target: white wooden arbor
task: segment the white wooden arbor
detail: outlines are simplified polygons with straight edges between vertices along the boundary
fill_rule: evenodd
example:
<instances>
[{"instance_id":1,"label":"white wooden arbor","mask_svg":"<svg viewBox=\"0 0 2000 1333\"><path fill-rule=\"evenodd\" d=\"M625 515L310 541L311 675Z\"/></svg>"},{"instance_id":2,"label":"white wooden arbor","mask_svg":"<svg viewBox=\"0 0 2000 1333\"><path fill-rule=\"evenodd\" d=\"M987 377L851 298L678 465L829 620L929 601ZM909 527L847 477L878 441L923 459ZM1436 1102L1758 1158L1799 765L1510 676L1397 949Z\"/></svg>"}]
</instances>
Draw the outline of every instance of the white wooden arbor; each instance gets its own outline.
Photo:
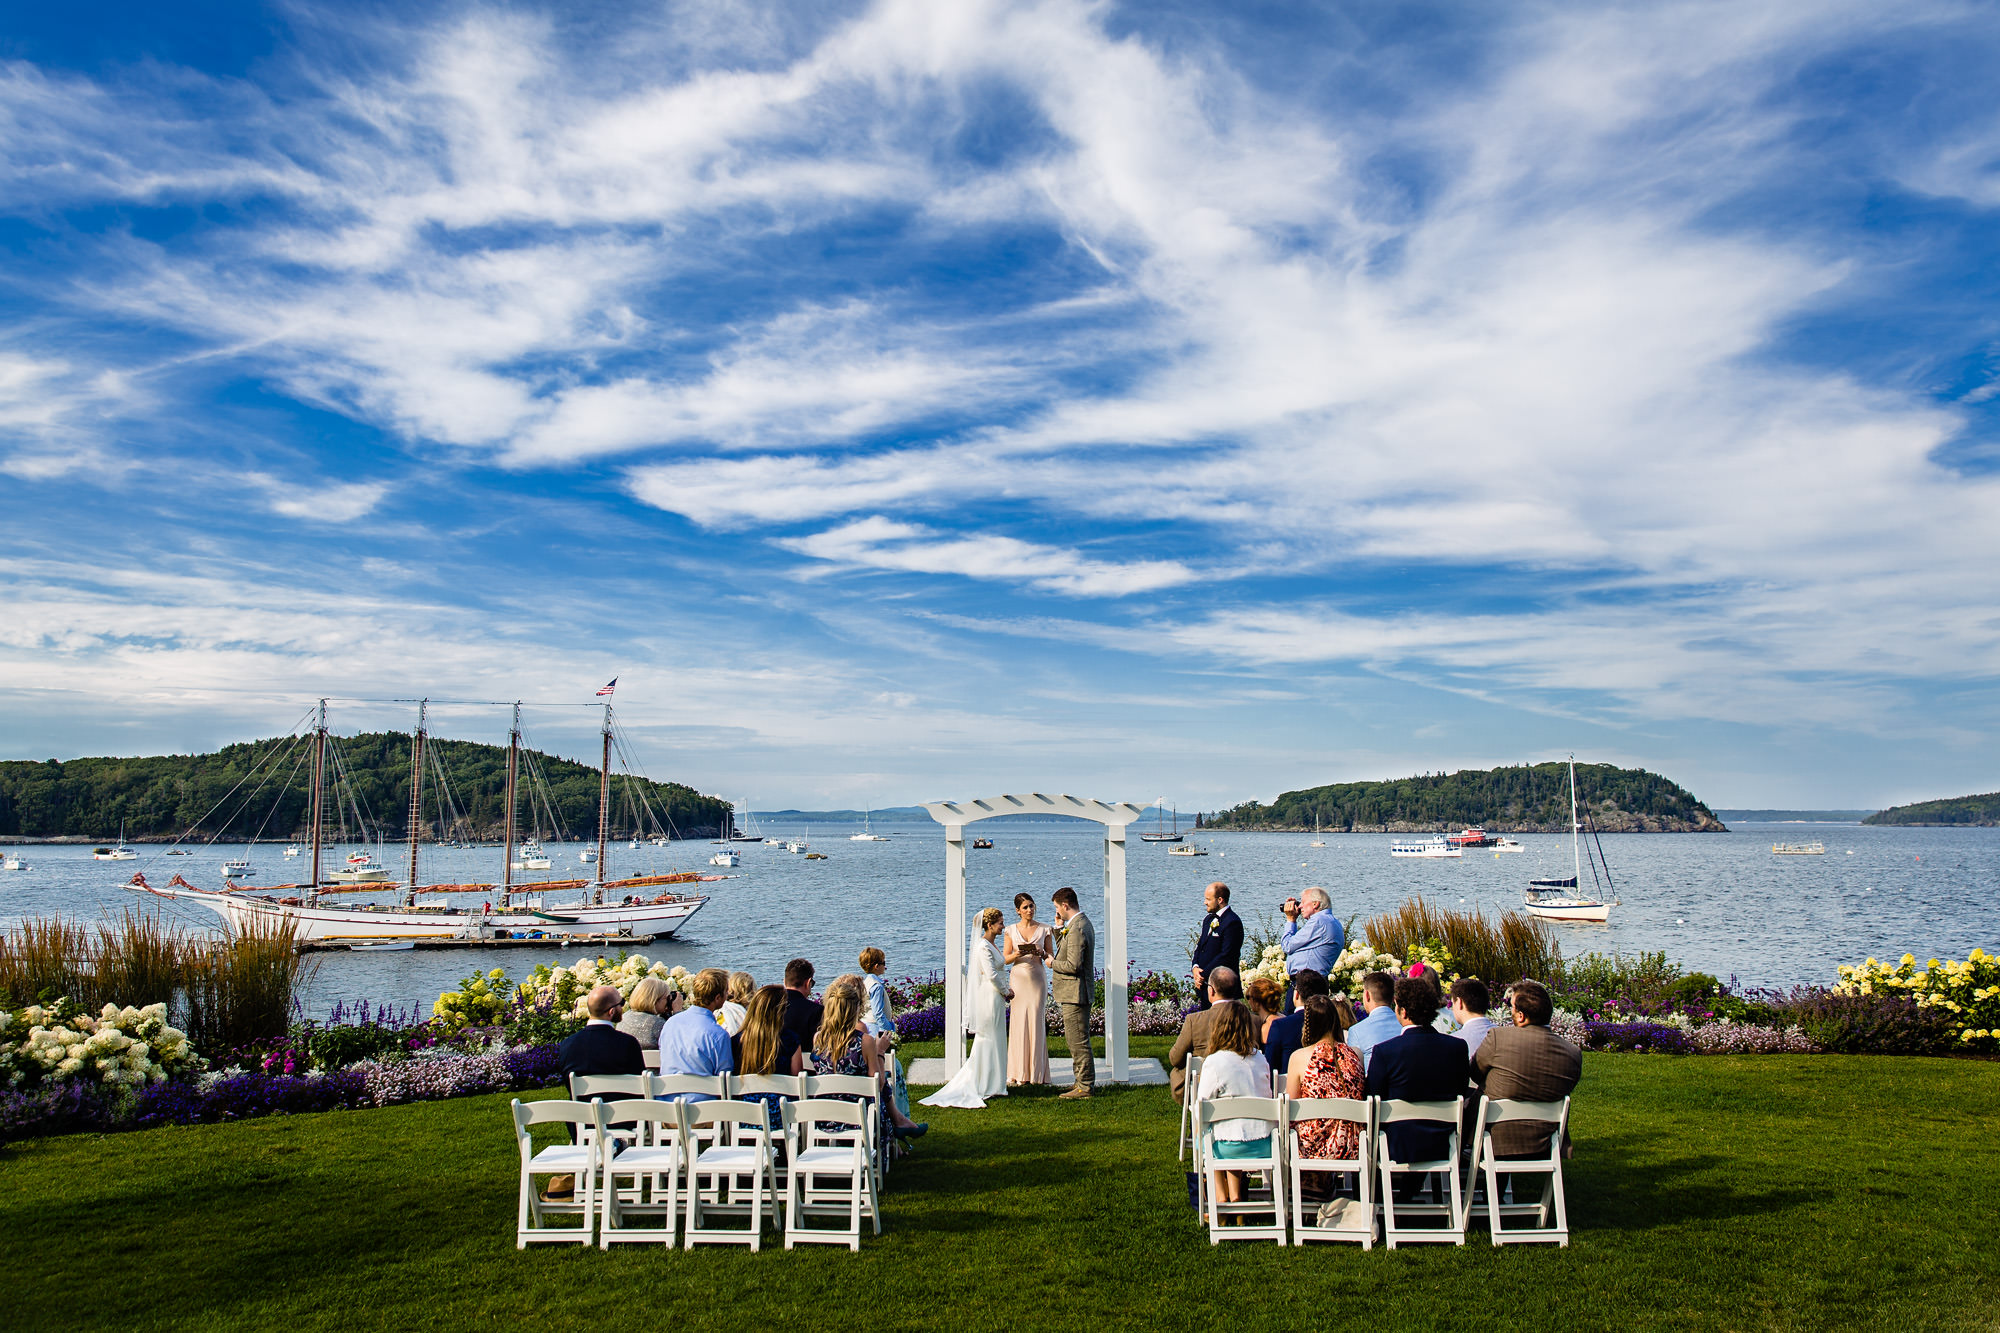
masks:
<instances>
[{"instance_id":1,"label":"white wooden arbor","mask_svg":"<svg viewBox=\"0 0 2000 1333\"><path fill-rule=\"evenodd\" d=\"M928 802L924 808L946 829L946 936L945 1077L952 1077L964 1063L964 987L969 929L966 913L967 853L965 826L982 820L1009 815L1058 815L1093 820L1105 825L1103 878L1105 910L1098 941L1098 962L1106 975L1105 1032L1111 1082L1128 1078L1128 964L1126 908L1126 827L1144 814L1144 808L1130 803L1112 803L1063 795L1030 793L997 796L965 802Z\"/></svg>"}]
</instances>

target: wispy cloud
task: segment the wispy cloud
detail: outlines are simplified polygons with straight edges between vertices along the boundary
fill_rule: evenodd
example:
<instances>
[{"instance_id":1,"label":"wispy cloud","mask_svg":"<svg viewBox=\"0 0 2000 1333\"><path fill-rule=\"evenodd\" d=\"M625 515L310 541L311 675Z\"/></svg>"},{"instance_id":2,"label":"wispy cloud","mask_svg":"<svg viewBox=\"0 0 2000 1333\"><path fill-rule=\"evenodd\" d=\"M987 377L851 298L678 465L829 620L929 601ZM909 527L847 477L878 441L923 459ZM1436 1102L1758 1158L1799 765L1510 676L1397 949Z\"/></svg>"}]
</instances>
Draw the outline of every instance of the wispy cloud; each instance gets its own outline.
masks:
<instances>
[{"instance_id":1,"label":"wispy cloud","mask_svg":"<svg viewBox=\"0 0 2000 1333\"><path fill-rule=\"evenodd\" d=\"M993 535L955 536L874 516L806 537L777 540L779 546L839 566L959 576L978 580L1022 582L1047 591L1079 596L1115 597L1158 590L1193 582L1198 574L1179 562L1150 560L1118 562L1087 557L1077 551Z\"/></svg>"}]
</instances>

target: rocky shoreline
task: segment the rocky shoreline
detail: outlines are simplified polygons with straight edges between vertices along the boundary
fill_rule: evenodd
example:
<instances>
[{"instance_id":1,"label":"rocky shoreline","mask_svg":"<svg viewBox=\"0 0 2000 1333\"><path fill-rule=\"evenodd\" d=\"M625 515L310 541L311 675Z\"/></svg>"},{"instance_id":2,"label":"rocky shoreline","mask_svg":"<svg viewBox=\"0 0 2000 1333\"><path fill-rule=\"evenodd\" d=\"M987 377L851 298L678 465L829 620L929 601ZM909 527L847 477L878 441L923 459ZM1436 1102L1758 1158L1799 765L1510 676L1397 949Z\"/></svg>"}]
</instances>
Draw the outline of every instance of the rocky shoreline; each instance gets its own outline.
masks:
<instances>
[{"instance_id":1,"label":"rocky shoreline","mask_svg":"<svg viewBox=\"0 0 2000 1333\"><path fill-rule=\"evenodd\" d=\"M1726 833L1730 831L1721 821L1708 815L1696 820L1613 811L1592 814L1596 829L1599 833ZM1466 824L1396 821L1382 824L1320 829L1322 833L1416 834L1445 834L1460 832ZM1568 834L1568 825L1560 823L1548 824L1511 821L1489 821L1477 825L1490 833L1503 834L1534 833ZM1314 833L1314 828L1307 825L1240 825L1228 823L1203 824L1200 831Z\"/></svg>"}]
</instances>

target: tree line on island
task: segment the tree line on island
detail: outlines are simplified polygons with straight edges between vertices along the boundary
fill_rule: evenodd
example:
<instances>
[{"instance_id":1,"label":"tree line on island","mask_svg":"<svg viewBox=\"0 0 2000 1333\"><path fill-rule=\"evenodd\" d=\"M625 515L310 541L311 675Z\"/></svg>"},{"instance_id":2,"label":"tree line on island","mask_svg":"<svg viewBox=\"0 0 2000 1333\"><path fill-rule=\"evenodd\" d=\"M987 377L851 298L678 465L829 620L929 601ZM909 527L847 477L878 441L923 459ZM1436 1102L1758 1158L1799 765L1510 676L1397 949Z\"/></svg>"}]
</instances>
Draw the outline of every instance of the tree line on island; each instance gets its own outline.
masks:
<instances>
[{"instance_id":1,"label":"tree line on island","mask_svg":"<svg viewBox=\"0 0 2000 1333\"><path fill-rule=\"evenodd\" d=\"M1478 826L1494 832L1567 832L1570 826L1568 764L1548 763L1422 775L1391 780L1341 783L1282 793L1269 804L1252 801L1197 820L1200 827L1222 830L1429 833ZM1704 804L1672 780L1642 769L1580 764L1575 768L1579 813L1587 808L1597 829L1607 832L1727 832L1725 825Z\"/></svg>"},{"instance_id":2,"label":"tree line on island","mask_svg":"<svg viewBox=\"0 0 2000 1333\"><path fill-rule=\"evenodd\" d=\"M310 763L270 765L250 776L270 748L296 743L283 737L222 747L208 754L36 761L0 761L0 836L105 840L121 833L133 841L176 838L198 827L201 840L289 839L304 835L310 821ZM507 747L430 736L425 747L448 780L459 817L440 826L432 763L427 763L425 814L430 836L480 841L499 839L504 828ZM362 837L407 838L411 738L408 733L379 732L335 738L344 772L342 806L351 791L367 825ZM517 827L519 835L595 837L600 773L593 767L524 747ZM637 812L640 791L669 828L685 836L710 836L727 825L729 804L677 783L630 778L634 791L628 799L625 775L613 771L611 832L620 837L653 831ZM538 767L561 828L535 828L524 773ZM334 804L330 763L328 810ZM329 837L339 822L329 813ZM355 816L344 808L350 831Z\"/></svg>"},{"instance_id":3,"label":"tree line on island","mask_svg":"<svg viewBox=\"0 0 2000 1333\"><path fill-rule=\"evenodd\" d=\"M1993 827L2000 824L2000 792L1921 802L1880 810L1861 821L1869 825L1935 826L1964 826Z\"/></svg>"}]
</instances>

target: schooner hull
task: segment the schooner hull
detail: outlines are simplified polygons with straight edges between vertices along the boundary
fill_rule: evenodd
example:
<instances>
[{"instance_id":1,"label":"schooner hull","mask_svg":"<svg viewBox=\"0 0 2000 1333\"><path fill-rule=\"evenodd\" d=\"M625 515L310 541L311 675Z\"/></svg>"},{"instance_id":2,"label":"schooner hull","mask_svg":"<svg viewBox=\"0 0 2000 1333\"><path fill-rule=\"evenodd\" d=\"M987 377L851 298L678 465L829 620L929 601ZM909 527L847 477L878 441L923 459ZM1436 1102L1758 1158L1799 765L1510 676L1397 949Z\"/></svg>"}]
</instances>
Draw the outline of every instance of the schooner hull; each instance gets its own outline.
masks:
<instances>
[{"instance_id":1,"label":"schooner hull","mask_svg":"<svg viewBox=\"0 0 2000 1333\"><path fill-rule=\"evenodd\" d=\"M183 888L156 889L135 882L134 890L198 903L219 915L232 932L289 925L299 942L320 942L454 938L491 938L502 932L537 931L556 937L613 934L671 936L707 902L703 897L674 897L668 901L625 905L547 905L539 913L521 909L488 912L450 908L428 909L377 908L283 903L260 898Z\"/></svg>"}]
</instances>

